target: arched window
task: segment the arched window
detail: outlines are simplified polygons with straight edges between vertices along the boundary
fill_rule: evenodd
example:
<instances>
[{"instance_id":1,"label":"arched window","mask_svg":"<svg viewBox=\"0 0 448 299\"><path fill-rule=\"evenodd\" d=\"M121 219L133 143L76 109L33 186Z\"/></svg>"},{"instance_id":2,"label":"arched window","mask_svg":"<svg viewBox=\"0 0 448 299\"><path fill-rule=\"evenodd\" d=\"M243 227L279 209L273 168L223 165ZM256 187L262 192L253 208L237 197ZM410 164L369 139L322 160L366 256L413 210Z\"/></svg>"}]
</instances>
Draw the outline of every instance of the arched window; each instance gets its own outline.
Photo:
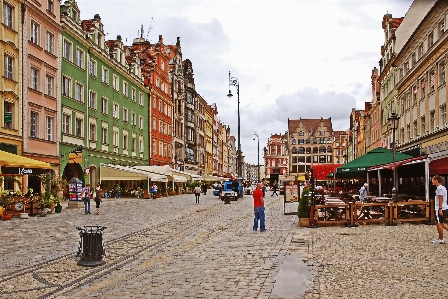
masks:
<instances>
[{"instance_id":1,"label":"arched window","mask_svg":"<svg viewBox=\"0 0 448 299\"><path fill-rule=\"evenodd\" d=\"M319 143L319 139L318 138L314 138L313 142L314 144L318 144Z\"/></svg>"},{"instance_id":2,"label":"arched window","mask_svg":"<svg viewBox=\"0 0 448 299\"><path fill-rule=\"evenodd\" d=\"M330 146L327 147L327 152L330 153L332 153L332 147Z\"/></svg>"},{"instance_id":3,"label":"arched window","mask_svg":"<svg viewBox=\"0 0 448 299\"><path fill-rule=\"evenodd\" d=\"M318 152L318 147L314 147L313 150L313 154L317 154ZM316 160L315 162L317 162Z\"/></svg>"},{"instance_id":4,"label":"arched window","mask_svg":"<svg viewBox=\"0 0 448 299\"><path fill-rule=\"evenodd\" d=\"M306 150L306 154L311 154L311 147L307 147Z\"/></svg>"},{"instance_id":5,"label":"arched window","mask_svg":"<svg viewBox=\"0 0 448 299\"><path fill-rule=\"evenodd\" d=\"M296 139L292 139L291 144L295 145L296 143Z\"/></svg>"},{"instance_id":6,"label":"arched window","mask_svg":"<svg viewBox=\"0 0 448 299\"><path fill-rule=\"evenodd\" d=\"M298 144L304 144L304 139L303 138L299 138L298 140Z\"/></svg>"},{"instance_id":7,"label":"arched window","mask_svg":"<svg viewBox=\"0 0 448 299\"><path fill-rule=\"evenodd\" d=\"M304 132L302 131L301 131L297 134L300 136L304 136Z\"/></svg>"},{"instance_id":8,"label":"arched window","mask_svg":"<svg viewBox=\"0 0 448 299\"><path fill-rule=\"evenodd\" d=\"M319 149L319 153L326 153L326 147L324 146L320 146Z\"/></svg>"},{"instance_id":9,"label":"arched window","mask_svg":"<svg viewBox=\"0 0 448 299\"><path fill-rule=\"evenodd\" d=\"M305 148L303 147L299 147L298 150L298 154L304 154L305 152Z\"/></svg>"},{"instance_id":10,"label":"arched window","mask_svg":"<svg viewBox=\"0 0 448 299\"><path fill-rule=\"evenodd\" d=\"M294 147L292 147L292 154L297 154L297 149Z\"/></svg>"}]
</instances>

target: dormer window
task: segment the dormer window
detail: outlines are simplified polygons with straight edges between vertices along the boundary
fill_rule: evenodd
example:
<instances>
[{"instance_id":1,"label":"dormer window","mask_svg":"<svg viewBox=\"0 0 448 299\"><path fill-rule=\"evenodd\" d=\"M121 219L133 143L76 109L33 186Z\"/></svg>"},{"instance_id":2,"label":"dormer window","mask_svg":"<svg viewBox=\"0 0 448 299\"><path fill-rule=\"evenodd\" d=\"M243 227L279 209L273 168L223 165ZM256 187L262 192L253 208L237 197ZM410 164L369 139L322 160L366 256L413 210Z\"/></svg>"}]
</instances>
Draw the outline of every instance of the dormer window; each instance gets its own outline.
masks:
<instances>
[{"instance_id":1,"label":"dormer window","mask_svg":"<svg viewBox=\"0 0 448 299\"><path fill-rule=\"evenodd\" d=\"M101 48L101 46L102 42L101 44L102 36L99 32L97 35L97 43Z\"/></svg>"},{"instance_id":2,"label":"dormer window","mask_svg":"<svg viewBox=\"0 0 448 299\"><path fill-rule=\"evenodd\" d=\"M76 10L72 10L72 18L76 23L78 20L78 12Z\"/></svg>"}]
</instances>

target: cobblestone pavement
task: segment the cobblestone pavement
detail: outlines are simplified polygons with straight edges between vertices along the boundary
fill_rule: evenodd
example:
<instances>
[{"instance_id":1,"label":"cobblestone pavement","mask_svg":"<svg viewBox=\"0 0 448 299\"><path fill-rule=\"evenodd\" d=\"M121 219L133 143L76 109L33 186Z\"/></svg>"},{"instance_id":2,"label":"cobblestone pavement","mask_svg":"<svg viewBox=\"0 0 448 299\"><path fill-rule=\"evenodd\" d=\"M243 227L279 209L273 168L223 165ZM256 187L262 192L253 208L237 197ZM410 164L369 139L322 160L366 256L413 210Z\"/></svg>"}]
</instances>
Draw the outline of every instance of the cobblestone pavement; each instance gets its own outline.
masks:
<instances>
[{"instance_id":1,"label":"cobblestone pavement","mask_svg":"<svg viewBox=\"0 0 448 299\"><path fill-rule=\"evenodd\" d=\"M249 195L227 206L209 193L201 198L200 204L195 204L194 195L182 195L152 200L146 199L104 199L100 215L85 215L82 209L67 209L65 204L62 213L39 217L1 221L0 272L0 298L245 298L446 298L448 279L443 270L448 266L447 245L432 244L428 241L436 236L435 226L401 224L395 227L368 225L355 228L331 227L313 229L297 227L297 216L283 215L283 198L267 196L266 201L267 211L266 232L252 232L252 201ZM85 225L102 225L107 227L104 232L104 241L107 254L103 259L106 263L94 268L78 266L76 254L79 238L76 228Z\"/></svg>"},{"instance_id":2,"label":"cobblestone pavement","mask_svg":"<svg viewBox=\"0 0 448 299\"><path fill-rule=\"evenodd\" d=\"M183 298L187 297L202 298L269 298L275 284L275 279L291 244L292 234L297 225L297 217L283 214L282 197L268 197L266 201L267 211L266 232L252 232L253 212L251 195L227 205L209 193L201 197L200 204L195 204L194 195L189 194L156 199L103 199L100 215L91 214L85 215L83 209L67 209L65 205L62 213L27 219L14 218L10 221L2 221L0 236L3 244L0 248L0 298ZM94 268L78 266L76 254L79 238L76 228L85 225L102 225L107 227L103 234L106 251L105 264Z\"/></svg>"}]
</instances>

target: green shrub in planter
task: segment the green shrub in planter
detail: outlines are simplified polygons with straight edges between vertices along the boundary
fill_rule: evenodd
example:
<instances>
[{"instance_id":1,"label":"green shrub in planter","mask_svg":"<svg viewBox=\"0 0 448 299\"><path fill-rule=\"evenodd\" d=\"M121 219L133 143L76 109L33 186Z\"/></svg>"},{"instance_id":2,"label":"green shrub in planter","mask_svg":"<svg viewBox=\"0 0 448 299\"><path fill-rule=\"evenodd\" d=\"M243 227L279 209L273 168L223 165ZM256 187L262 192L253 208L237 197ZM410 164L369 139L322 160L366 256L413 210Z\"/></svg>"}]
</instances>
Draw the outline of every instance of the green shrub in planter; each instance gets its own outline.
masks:
<instances>
[{"instance_id":1,"label":"green shrub in planter","mask_svg":"<svg viewBox=\"0 0 448 299\"><path fill-rule=\"evenodd\" d=\"M310 216L310 204L311 196L306 196L310 194L310 187L308 186L304 188L301 195L299 203L298 210L297 214L298 218L309 218Z\"/></svg>"}]
</instances>

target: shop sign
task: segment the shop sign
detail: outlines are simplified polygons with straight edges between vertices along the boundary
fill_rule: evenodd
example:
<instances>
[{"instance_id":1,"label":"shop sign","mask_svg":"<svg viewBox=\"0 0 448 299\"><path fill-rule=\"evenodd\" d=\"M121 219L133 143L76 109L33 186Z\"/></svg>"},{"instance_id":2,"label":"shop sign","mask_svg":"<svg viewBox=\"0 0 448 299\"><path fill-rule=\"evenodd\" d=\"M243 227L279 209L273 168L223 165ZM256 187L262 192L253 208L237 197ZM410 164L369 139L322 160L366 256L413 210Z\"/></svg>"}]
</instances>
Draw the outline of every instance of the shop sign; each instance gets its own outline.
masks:
<instances>
[{"instance_id":1,"label":"shop sign","mask_svg":"<svg viewBox=\"0 0 448 299\"><path fill-rule=\"evenodd\" d=\"M35 168L31 168L11 167L3 167L5 166L1 167L2 174L8 174L27 175L37 175L42 174L46 172L44 169Z\"/></svg>"},{"instance_id":2,"label":"shop sign","mask_svg":"<svg viewBox=\"0 0 448 299\"><path fill-rule=\"evenodd\" d=\"M428 146L423 149L423 153L428 154L435 153L443 151L448 150L448 141L445 141L443 142Z\"/></svg>"}]
</instances>

